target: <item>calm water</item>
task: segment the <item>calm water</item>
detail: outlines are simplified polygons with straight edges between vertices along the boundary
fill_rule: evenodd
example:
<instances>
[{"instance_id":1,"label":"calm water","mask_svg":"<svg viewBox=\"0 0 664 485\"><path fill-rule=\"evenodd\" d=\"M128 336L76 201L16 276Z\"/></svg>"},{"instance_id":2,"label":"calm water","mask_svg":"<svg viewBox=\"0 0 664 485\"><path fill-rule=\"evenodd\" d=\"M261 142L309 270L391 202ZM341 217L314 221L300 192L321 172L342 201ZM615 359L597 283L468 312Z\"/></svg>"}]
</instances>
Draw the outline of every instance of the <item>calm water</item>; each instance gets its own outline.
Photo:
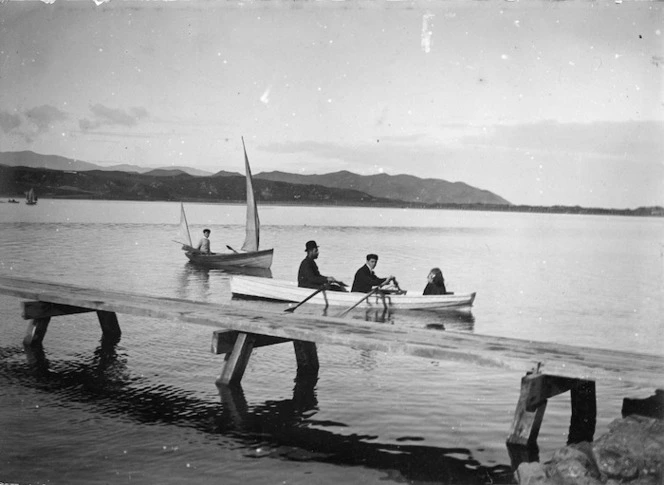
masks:
<instances>
[{"instance_id":1,"label":"calm water","mask_svg":"<svg viewBox=\"0 0 664 485\"><path fill-rule=\"evenodd\" d=\"M243 380L243 392L221 395L213 382L223 366L223 357L209 353L211 331L208 327L119 316L124 338L114 349L100 348L100 328L91 314L52 319L42 355L27 355L21 344L26 323L21 319L19 299L0 297L0 482L65 484L126 483L384 483L510 483L510 460L504 442L518 396L521 374L332 346L319 346L321 370L318 382L294 384L295 362L291 345L280 345L256 350ZM321 247L320 270L350 283L367 252L379 253L378 275L396 274L402 288L421 293L431 266L442 267L450 291L478 293L472 313L406 312L389 315L381 324L426 327L435 332L450 330L663 354L664 336L664 219L383 209L260 206L263 247L275 247L272 277L293 280L307 240L315 238ZM280 311L285 305L230 300L229 275L219 270L204 271L189 267L179 246L171 241L177 233L179 203L40 200L37 206L0 203L0 273ZM210 226L213 251L243 244L244 206L191 204L186 206L193 237ZM551 398L538 441L543 459L565 443L569 419L569 396ZM598 436L619 413L623 396L647 397L653 391L598 383ZM360 311L349 318L374 318ZM305 305L297 312L317 313Z\"/></svg>"}]
</instances>

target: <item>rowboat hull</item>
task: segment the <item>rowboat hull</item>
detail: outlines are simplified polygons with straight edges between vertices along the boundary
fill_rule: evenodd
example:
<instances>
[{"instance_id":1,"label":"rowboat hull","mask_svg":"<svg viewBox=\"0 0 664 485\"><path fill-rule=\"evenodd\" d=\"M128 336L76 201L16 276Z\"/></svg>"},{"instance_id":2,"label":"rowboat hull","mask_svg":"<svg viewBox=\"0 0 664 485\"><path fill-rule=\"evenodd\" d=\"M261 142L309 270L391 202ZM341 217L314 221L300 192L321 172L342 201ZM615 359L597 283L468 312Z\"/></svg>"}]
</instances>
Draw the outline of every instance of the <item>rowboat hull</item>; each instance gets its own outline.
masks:
<instances>
[{"instance_id":1,"label":"rowboat hull","mask_svg":"<svg viewBox=\"0 0 664 485\"><path fill-rule=\"evenodd\" d=\"M190 261L195 265L209 268L218 268L231 267L240 268L244 267L270 269L273 258L273 249L269 249L253 252L231 253L223 253L203 254L199 252L188 251L184 253Z\"/></svg>"},{"instance_id":2,"label":"rowboat hull","mask_svg":"<svg viewBox=\"0 0 664 485\"><path fill-rule=\"evenodd\" d=\"M373 294L356 308L381 308L419 310L428 310L471 307L474 301L476 293L442 295ZM249 298L287 302L300 302L312 294L315 290L298 287L296 283L290 281L244 276L232 276L230 282L231 291L234 297L241 298ZM349 307L356 303L366 295L365 293L324 291L319 293L306 302L312 304L345 307Z\"/></svg>"}]
</instances>

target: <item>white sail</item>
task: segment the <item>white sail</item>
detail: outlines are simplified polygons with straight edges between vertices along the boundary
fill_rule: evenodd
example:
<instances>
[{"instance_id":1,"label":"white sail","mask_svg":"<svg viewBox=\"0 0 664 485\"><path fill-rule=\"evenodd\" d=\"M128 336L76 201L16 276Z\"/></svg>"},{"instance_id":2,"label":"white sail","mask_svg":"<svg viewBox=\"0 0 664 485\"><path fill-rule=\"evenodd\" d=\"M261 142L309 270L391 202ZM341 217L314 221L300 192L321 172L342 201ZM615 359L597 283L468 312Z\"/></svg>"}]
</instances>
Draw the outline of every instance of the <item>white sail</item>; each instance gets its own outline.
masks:
<instances>
[{"instance_id":1,"label":"white sail","mask_svg":"<svg viewBox=\"0 0 664 485\"><path fill-rule=\"evenodd\" d=\"M242 250L250 252L258 251L259 245L259 231L260 226L257 208L253 189L252 176L243 139L242 140L245 159L246 181L246 198L247 202L246 223L246 232L245 241L242 247Z\"/></svg>"},{"instance_id":2,"label":"white sail","mask_svg":"<svg viewBox=\"0 0 664 485\"><path fill-rule=\"evenodd\" d=\"M26 193L26 204L33 205L37 203L37 198L36 196L33 188L29 188L31 189Z\"/></svg>"},{"instance_id":3,"label":"white sail","mask_svg":"<svg viewBox=\"0 0 664 485\"><path fill-rule=\"evenodd\" d=\"M180 243L184 245L192 246L192 243L189 230L184 208L183 203L181 203L181 211L179 228L177 238L175 241Z\"/></svg>"}]
</instances>

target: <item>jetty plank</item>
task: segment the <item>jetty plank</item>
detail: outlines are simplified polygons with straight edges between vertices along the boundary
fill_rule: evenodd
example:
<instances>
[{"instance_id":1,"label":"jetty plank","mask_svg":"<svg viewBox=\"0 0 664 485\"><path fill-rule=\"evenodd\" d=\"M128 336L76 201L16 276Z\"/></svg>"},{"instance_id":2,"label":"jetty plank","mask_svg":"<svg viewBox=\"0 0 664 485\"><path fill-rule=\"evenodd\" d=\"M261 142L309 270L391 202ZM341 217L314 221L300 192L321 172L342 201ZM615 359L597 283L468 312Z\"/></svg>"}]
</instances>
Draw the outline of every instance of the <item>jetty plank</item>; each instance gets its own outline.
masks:
<instances>
[{"instance_id":1,"label":"jetty plank","mask_svg":"<svg viewBox=\"0 0 664 485\"><path fill-rule=\"evenodd\" d=\"M227 304L209 303L94 288L9 276L0 276L0 293L24 299L91 309L100 312L121 313L130 315L185 322L246 333L323 344L343 345L359 349L379 351L438 360L446 360L486 367L510 369L524 374L541 363L540 373L576 379L597 381L608 380L657 389L664 389L664 356L533 341L449 331L436 331L392 325L384 325L347 319L254 310L243 308L231 302Z\"/></svg>"}]
</instances>

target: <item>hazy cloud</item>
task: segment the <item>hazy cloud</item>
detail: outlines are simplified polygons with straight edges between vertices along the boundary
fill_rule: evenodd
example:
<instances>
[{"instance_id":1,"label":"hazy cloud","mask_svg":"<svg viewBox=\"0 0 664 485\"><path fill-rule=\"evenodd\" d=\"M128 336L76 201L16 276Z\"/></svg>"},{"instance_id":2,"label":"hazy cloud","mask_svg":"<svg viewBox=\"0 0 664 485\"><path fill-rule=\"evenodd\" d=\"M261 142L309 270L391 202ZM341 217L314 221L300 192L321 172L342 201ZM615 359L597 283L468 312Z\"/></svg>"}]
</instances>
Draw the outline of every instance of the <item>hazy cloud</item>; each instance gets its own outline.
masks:
<instances>
[{"instance_id":1,"label":"hazy cloud","mask_svg":"<svg viewBox=\"0 0 664 485\"><path fill-rule=\"evenodd\" d=\"M0 110L0 129L6 133L8 133L14 129L20 126L21 122L21 119L19 115Z\"/></svg>"},{"instance_id":2,"label":"hazy cloud","mask_svg":"<svg viewBox=\"0 0 664 485\"><path fill-rule=\"evenodd\" d=\"M0 111L0 129L5 133L19 136L30 144L38 136L51 130L55 124L68 119L69 115L55 106L44 104L46 105L37 106L19 113L11 113L7 111Z\"/></svg>"},{"instance_id":3,"label":"hazy cloud","mask_svg":"<svg viewBox=\"0 0 664 485\"><path fill-rule=\"evenodd\" d=\"M544 121L536 123L513 125L497 125L486 127L484 134L465 137L461 142L473 145L489 145L497 149L513 149L523 151L545 151L551 153L575 153L581 155L586 155L632 159L636 162L659 161L664 160L664 143L661 135L664 131L664 122L658 121L596 122L590 123L560 123L553 121Z\"/></svg>"},{"instance_id":4,"label":"hazy cloud","mask_svg":"<svg viewBox=\"0 0 664 485\"><path fill-rule=\"evenodd\" d=\"M92 116L88 118L79 119L79 125L82 130L86 131L95 129L102 126L136 126L140 120L147 118L148 114L147 110L142 107L134 107L127 110L109 108L100 104L97 104L90 107Z\"/></svg>"},{"instance_id":5,"label":"hazy cloud","mask_svg":"<svg viewBox=\"0 0 664 485\"><path fill-rule=\"evenodd\" d=\"M25 115L28 121L34 124L37 128L38 133L49 131L53 123L60 121L66 120L68 116L66 113L55 107L50 105L40 105L42 106L35 107L25 111Z\"/></svg>"},{"instance_id":6,"label":"hazy cloud","mask_svg":"<svg viewBox=\"0 0 664 485\"><path fill-rule=\"evenodd\" d=\"M356 163L368 166L385 163L390 160L409 160L415 153L419 153L419 162L439 160L452 151L487 148L492 150L522 155L528 152L559 156L596 157L620 159L644 163L661 162L664 158L664 143L660 134L664 132L664 122L656 121L601 122L585 123L559 123L551 120L527 124L474 126L456 127L445 132L447 137L453 131L454 135L443 141L419 134L400 136L381 136L372 141L358 144L346 144L330 142L306 141L265 144L261 149L275 154L299 154Z\"/></svg>"}]
</instances>

